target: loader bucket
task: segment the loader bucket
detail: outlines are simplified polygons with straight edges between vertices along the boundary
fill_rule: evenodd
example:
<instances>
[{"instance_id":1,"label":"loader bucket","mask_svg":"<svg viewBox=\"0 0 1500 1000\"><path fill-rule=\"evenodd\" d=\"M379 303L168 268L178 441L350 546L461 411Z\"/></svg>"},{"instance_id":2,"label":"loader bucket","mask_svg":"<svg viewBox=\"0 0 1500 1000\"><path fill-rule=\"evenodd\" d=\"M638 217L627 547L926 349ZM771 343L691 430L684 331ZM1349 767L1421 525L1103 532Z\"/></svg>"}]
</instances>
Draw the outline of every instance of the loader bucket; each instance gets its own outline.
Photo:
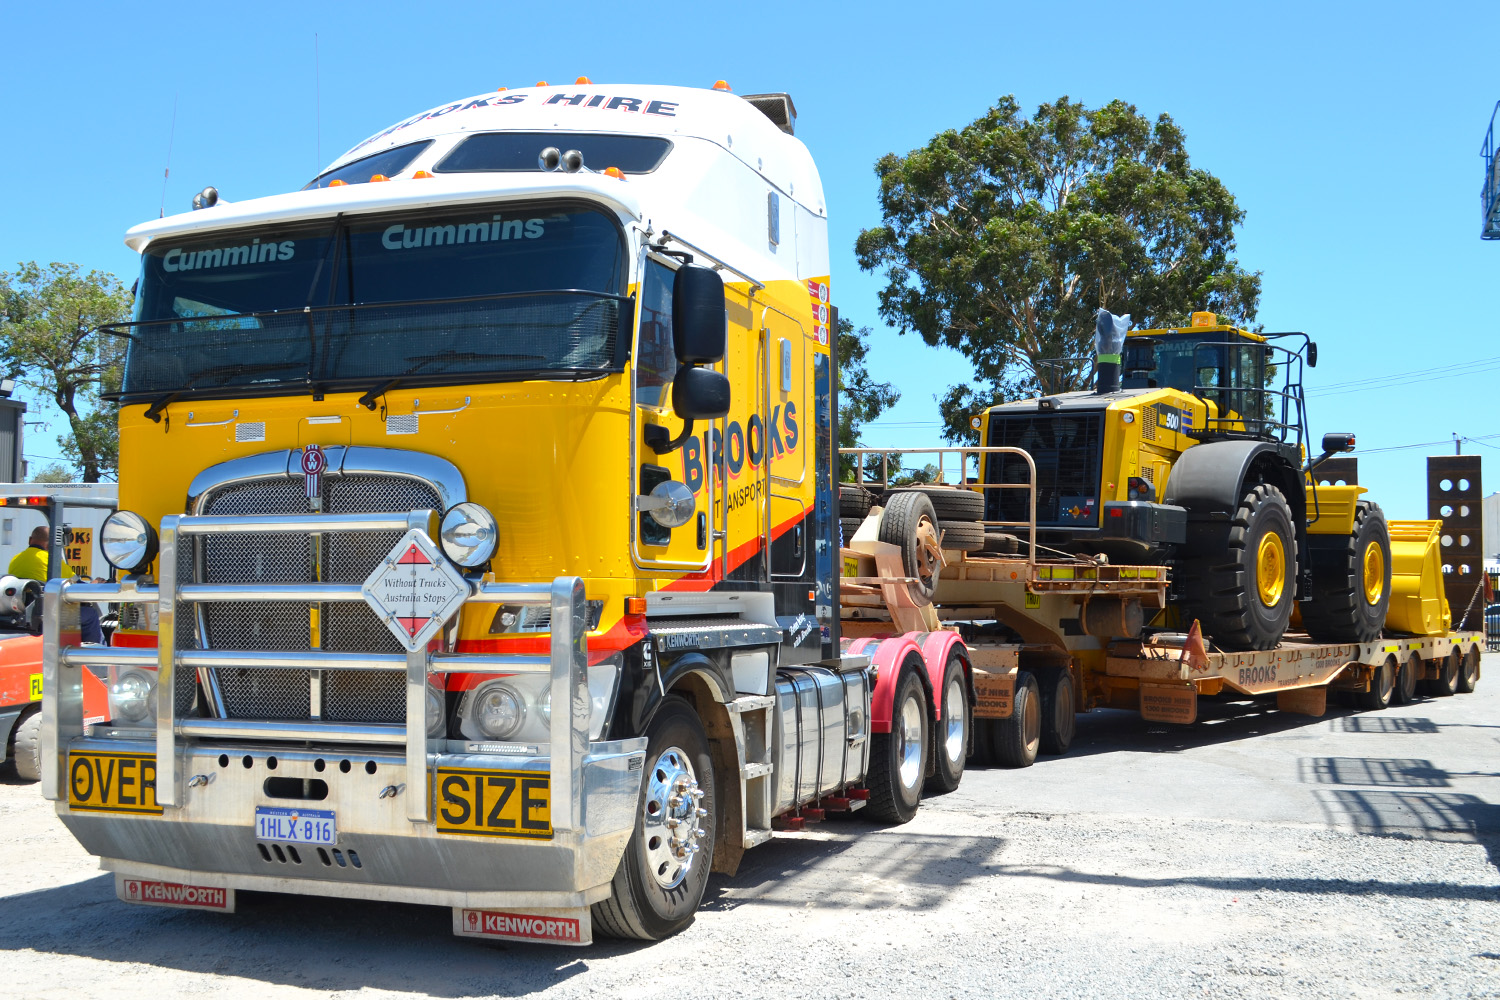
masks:
<instances>
[{"instance_id":1,"label":"loader bucket","mask_svg":"<svg viewBox=\"0 0 1500 1000\"><path fill-rule=\"evenodd\" d=\"M1418 635L1433 635L1445 633L1451 625L1451 616L1444 591L1440 544L1442 520L1388 521L1392 556L1392 591L1385 627L1389 631Z\"/></svg>"}]
</instances>

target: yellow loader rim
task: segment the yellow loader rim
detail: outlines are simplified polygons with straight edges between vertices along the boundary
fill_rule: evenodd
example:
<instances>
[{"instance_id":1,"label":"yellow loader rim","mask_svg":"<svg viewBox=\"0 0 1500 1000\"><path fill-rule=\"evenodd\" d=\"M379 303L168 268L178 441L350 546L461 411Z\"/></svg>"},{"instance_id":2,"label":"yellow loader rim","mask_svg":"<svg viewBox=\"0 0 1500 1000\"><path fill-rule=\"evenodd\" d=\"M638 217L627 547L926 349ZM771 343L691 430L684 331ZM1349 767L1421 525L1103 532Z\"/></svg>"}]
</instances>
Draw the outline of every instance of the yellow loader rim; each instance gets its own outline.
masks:
<instances>
[{"instance_id":1,"label":"yellow loader rim","mask_svg":"<svg viewBox=\"0 0 1500 1000\"><path fill-rule=\"evenodd\" d=\"M1371 541L1365 549L1363 560L1363 590L1366 603L1373 606L1378 603L1383 594L1384 585L1385 563L1383 551L1379 543Z\"/></svg>"},{"instance_id":2,"label":"yellow loader rim","mask_svg":"<svg viewBox=\"0 0 1500 1000\"><path fill-rule=\"evenodd\" d=\"M1273 607L1277 605L1283 593L1286 562L1284 546L1279 535L1274 532L1267 532L1259 542L1256 563L1256 581L1259 598L1266 607Z\"/></svg>"}]
</instances>

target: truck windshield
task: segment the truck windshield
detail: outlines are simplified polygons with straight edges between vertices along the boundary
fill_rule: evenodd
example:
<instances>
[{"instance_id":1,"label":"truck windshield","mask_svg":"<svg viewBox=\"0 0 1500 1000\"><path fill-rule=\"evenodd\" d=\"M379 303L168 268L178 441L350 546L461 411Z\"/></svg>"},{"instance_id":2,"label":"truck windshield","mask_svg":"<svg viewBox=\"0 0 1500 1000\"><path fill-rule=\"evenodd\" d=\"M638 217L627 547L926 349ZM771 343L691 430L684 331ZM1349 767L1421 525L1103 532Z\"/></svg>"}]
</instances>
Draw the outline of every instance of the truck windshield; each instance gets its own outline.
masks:
<instances>
[{"instance_id":1,"label":"truck windshield","mask_svg":"<svg viewBox=\"0 0 1500 1000\"><path fill-rule=\"evenodd\" d=\"M531 378L584 377L622 368L629 339L620 332L630 319L625 290L626 255L621 230L613 218L586 206L506 204L451 208L276 226L186 239L159 239L145 253L136 322L110 329L129 339L120 398L165 394L265 395L359 386L386 379L412 385Z\"/></svg>"}]
</instances>

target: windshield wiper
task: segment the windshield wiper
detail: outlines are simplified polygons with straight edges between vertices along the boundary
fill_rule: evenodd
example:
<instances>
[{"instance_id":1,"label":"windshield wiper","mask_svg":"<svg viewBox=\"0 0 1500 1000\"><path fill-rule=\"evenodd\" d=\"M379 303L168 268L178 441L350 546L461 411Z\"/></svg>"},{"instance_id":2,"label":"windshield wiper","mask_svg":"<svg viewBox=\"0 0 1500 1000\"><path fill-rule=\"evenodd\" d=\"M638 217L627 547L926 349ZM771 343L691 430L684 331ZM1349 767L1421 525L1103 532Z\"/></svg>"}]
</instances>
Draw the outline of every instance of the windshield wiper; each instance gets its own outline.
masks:
<instances>
[{"instance_id":1,"label":"windshield wiper","mask_svg":"<svg viewBox=\"0 0 1500 1000\"><path fill-rule=\"evenodd\" d=\"M400 378L391 378L374 386L363 394L357 402L372 411L376 408L376 402L377 398L396 386L400 382Z\"/></svg>"},{"instance_id":2,"label":"windshield wiper","mask_svg":"<svg viewBox=\"0 0 1500 1000\"><path fill-rule=\"evenodd\" d=\"M226 378L246 374L253 374L296 366L294 361L275 363L234 363L217 366L195 373L183 389L190 389L196 387L199 381L206 378Z\"/></svg>"},{"instance_id":3,"label":"windshield wiper","mask_svg":"<svg viewBox=\"0 0 1500 1000\"><path fill-rule=\"evenodd\" d=\"M404 375L414 374L430 362L441 361L506 360L522 360L545 361L546 356L531 354L455 351L451 349L427 355L408 356L405 360L419 362L402 374Z\"/></svg>"},{"instance_id":4,"label":"windshield wiper","mask_svg":"<svg viewBox=\"0 0 1500 1000\"><path fill-rule=\"evenodd\" d=\"M154 400L145 412L145 417L157 423L161 422L161 412L169 405L181 396L181 390L175 390L161 396Z\"/></svg>"}]
</instances>

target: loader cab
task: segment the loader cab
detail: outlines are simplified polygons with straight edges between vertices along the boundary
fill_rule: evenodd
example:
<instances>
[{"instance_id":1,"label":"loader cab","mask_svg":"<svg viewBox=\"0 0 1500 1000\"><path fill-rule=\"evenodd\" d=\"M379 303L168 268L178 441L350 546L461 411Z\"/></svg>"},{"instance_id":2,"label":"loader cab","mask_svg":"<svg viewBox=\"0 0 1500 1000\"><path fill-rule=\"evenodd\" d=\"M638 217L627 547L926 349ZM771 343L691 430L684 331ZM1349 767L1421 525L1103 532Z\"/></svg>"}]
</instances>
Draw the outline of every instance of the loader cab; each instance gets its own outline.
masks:
<instances>
[{"instance_id":1,"label":"loader cab","mask_svg":"<svg viewBox=\"0 0 1500 1000\"><path fill-rule=\"evenodd\" d=\"M1171 388L1212 403L1215 413L1210 419L1209 429L1238 435L1267 436L1279 408L1279 399L1285 391L1271 386L1279 371L1271 358L1273 350L1263 336L1217 322L1217 317L1210 313L1196 313L1192 328L1131 331L1122 352L1122 389Z\"/></svg>"}]
</instances>

